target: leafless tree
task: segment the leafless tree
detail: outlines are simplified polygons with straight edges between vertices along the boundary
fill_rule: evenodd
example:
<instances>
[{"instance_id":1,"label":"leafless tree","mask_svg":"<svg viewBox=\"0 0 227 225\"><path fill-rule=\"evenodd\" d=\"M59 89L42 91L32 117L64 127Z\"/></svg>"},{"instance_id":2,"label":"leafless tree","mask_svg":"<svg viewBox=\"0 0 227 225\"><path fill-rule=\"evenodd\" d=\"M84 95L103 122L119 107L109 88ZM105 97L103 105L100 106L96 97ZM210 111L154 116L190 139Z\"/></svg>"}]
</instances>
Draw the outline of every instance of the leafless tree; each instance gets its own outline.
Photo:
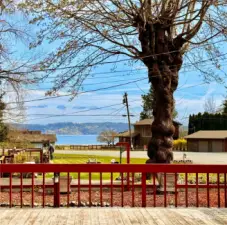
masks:
<instances>
[{"instance_id":1,"label":"leafless tree","mask_svg":"<svg viewBox=\"0 0 227 225\"><path fill-rule=\"evenodd\" d=\"M10 0L0 0L0 94L4 96L3 101L9 100L9 102L15 102L15 104L6 105L6 109L4 110L5 120L9 122L18 122L18 118L21 118L24 113L24 106L23 102L24 98L23 88L27 85L35 83L38 80L35 74L30 72L33 68L32 63L33 58L31 57L28 59L23 58L23 52L19 52L16 45L18 41L24 42L25 44L28 43L29 37L25 27L19 25L19 22L15 19L15 16L19 17L19 15L15 15L16 11L16 1Z\"/></svg>"},{"instance_id":2,"label":"leafless tree","mask_svg":"<svg viewBox=\"0 0 227 225\"><path fill-rule=\"evenodd\" d=\"M204 111L209 113L214 114L217 112L217 108L215 100L213 96L208 98L205 100L204 109Z\"/></svg>"},{"instance_id":3,"label":"leafless tree","mask_svg":"<svg viewBox=\"0 0 227 225\"><path fill-rule=\"evenodd\" d=\"M102 131L99 135L98 134L97 141L101 142L106 143L109 145L111 144L115 145L114 144L116 138L117 132L116 132L112 130L106 130Z\"/></svg>"},{"instance_id":4,"label":"leafless tree","mask_svg":"<svg viewBox=\"0 0 227 225\"><path fill-rule=\"evenodd\" d=\"M203 0L199 1L193 0L85 0L81 1L69 0L24 0L20 5L21 9L32 17L30 23L39 25L40 31L34 44L30 47L37 47L45 40L60 45L39 64L40 70L49 72L54 71L56 78L51 95L68 84L72 87L68 90L76 96L78 84L80 86L92 70L96 67L104 64L121 62L125 60L142 62L147 68L149 81L153 89L156 106L153 110L154 120L152 127L152 137L148 149L148 156L154 162L167 162L172 156L172 138L174 131L174 127L172 123L172 114L174 102L173 95L178 85L178 75L183 63L183 55L186 62L196 66L205 76L206 80L219 79L216 75L203 70L201 64L205 61L212 63L218 68L220 67L218 59L224 58L217 46L226 39L227 32L226 28L227 20L226 10L227 0ZM189 64L184 65L189 68Z\"/></svg>"}]
</instances>

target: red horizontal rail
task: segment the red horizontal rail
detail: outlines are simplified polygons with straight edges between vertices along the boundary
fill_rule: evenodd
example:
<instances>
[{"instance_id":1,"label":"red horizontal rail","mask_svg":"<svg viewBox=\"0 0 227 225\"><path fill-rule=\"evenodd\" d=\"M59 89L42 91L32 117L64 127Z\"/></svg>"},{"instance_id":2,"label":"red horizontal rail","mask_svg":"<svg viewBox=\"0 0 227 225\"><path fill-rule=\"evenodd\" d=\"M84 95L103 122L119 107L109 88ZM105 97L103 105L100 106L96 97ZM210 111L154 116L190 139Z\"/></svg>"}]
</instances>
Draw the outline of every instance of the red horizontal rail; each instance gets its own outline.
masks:
<instances>
[{"instance_id":1,"label":"red horizontal rail","mask_svg":"<svg viewBox=\"0 0 227 225\"><path fill-rule=\"evenodd\" d=\"M130 173L137 172L144 173L148 172L153 173L161 173L159 172L168 173L227 173L227 165L191 165L157 164L121 164L79 164L1 164L0 169L1 173L9 172L8 173L20 172L24 173L29 172L33 173L54 172L93 172L91 173L98 172L103 172L101 173L109 172Z\"/></svg>"},{"instance_id":2,"label":"red horizontal rail","mask_svg":"<svg viewBox=\"0 0 227 225\"><path fill-rule=\"evenodd\" d=\"M121 188L122 186L126 188L126 187L130 188L137 187L141 187L141 184L132 184L134 185L124 183L122 184L118 183L120 184L112 184L114 185L108 184L102 184L102 187L105 188L111 188L111 186L114 188ZM188 189L192 188L193 189L197 188L197 185L195 184L191 184L187 186L188 185L177 184L176 188L181 188L183 189L188 188ZM200 184L199 183L198 188L203 188L207 189L218 188L218 185L212 184L214 185L206 185ZM91 186L88 184L80 184L80 185L75 184L71 184L70 187L74 188L78 188L79 185L81 187L79 188L88 188ZM10 185L2 185L1 184L0 189L6 189L10 188ZM45 188L54 188L54 184L45 184ZM32 188L32 185L30 184L23 184L23 188ZM92 188L100 188L100 185L98 184L91 184ZM16 189L22 187L19 185L13 185L12 183L12 189ZM219 185L219 188L222 189L226 189L225 184L221 185ZM43 184L39 184L37 185L33 185L36 187L43 187ZM146 187L153 187L153 184L146 184Z\"/></svg>"},{"instance_id":3,"label":"red horizontal rail","mask_svg":"<svg viewBox=\"0 0 227 225\"><path fill-rule=\"evenodd\" d=\"M153 201L153 207L158 206L160 203L156 194L157 189L156 185L156 177L162 186L164 207L169 206L168 193L168 188L172 188L174 194L171 198L171 204L177 207L182 205L182 198L178 194L183 188L185 191L185 206L188 207L189 203L188 198L190 189L195 189L195 198L194 202L197 207L201 206L200 195L200 189L207 189L207 205L210 206L210 196L209 189L215 189L218 191L217 196L217 207L227 206L226 181L227 165L177 165L155 164L144 165L144 164L115 165L109 164L26 164L4 164L0 166L0 170L2 174L9 173L10 176L6 184L1 183L0 187L0 191L3 189L9 189L9 202L10 208L13 204L13 198L12 189L19 188L21 192L20 194L21 200L21 208L23 203L22 199L24 189L31 188L31 205L33 208L36 195L34 194L36 187L45 189L52 188L54 193L54 206L58 208L61 204L60 188L61 190L61 173L67 173L67 204L69 207L69 199L75 201L75 195L68 195L72 192L68 189L77 188L78 207L81 199L83 202L85 194L81 195L86 187L88 191L88 201L89 205L91 207L93 199L98 197L100 206L104 206L105 198L104 199L107 189L110 193L109 200L111 206L114 206L115 199L114 198L115 191L122 192L117 198L120 199L121 206L125 206L125 202L129 201L127 197L132 198L131 206L134 207L136 198L138 203L138 196L134 196L140 194L141 199L140 202L142 207L149 205L151 200ZM32 173L31 185L24 182L22 177L23 173ZM43 173L42 182L36 185L34 177L34 173ZM69 184L70 173L78 173L78 183L74 181L72 184ZM189 184L188 177L189 172L196 174L196 180L195 184ZM44 175L47 173L54 173L54 180L46 183ZM200 184L199 181L199 173L203 173L207 174L206 183ZM217 180L215 184L209 183L209 174L213 174L217 174ZM12 177L13 173L20 173L21 177L17 181L21 182L13 185L14 181ZM92 173L99 173L100 178L98 183L92 181ZM108 173L112 176L107 184L103 179L103 173ZM86 179L86 184L81 179L81 173L88 173L90 179ZM120 178L117 183L113 182L113 173L119 173ZM139 183L135 183L135 173L143 174ZM181 178L181 182L178 182L178 176L179 172L185 174L185 178ZM45 205L45 194L43 190L42 198L43 200L43 208ZM153 178L149 177L150 183L146 183L147 175L151 174ZM169 178L171 183L172 181L171 187L167 186ZM98 191L94 189L95 195L93 192L93 188L98 188ZM140 190L136 192L134 188L139 188ZM167 177L171 172L173 176ZM131 173L134 176L129 179ZM224 184L223 179L222 175L224 175ZM116 187L118 190L114 190Z\"/></svg>"}]
</instances>

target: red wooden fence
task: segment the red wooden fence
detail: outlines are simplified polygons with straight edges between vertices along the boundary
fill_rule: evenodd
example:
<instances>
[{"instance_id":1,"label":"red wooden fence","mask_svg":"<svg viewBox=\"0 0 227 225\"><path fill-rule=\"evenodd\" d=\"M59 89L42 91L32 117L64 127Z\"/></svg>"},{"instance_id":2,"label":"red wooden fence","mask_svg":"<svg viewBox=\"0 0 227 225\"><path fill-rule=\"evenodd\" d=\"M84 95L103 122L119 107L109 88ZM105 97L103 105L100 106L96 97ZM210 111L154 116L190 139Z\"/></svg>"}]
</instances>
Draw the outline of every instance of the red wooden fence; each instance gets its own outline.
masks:
<instances>
[{"instance_id":1,"label":"red wooden fence","mask_svg":"<svg viewBox=\"0 0 227 225\"><path fill-rule=\"evenodd\" d=\"M227 207L227 190L226 183L227 165L176 165L154 164L145 165L131 164L124 165L110 164L33 164L29 165L25 164L0 164L0 173L3 175L9 173L9 178L0 178L0 187L1 191L0 200L2 204L2 198L7 194L9 207L16 205L24 206L23 203L29 199L30 205L33 208L36 201L41 202L43 207L47 206L47 201L53 200L53 206L58 207L65 203L69 206L75 201L74 205L81 206L83 200L85 205L92 206L95 200L101 206L109 205L110 206L140 206L144 207L149 206L160 206L164 207L173 206L177 207L182 206L187 207L191 206L200 207ZM155 175L163 173L163 188L160 195L156 190L157 181ZM67 181L66 184L67 188L66 195L60 194L60 184L62 181L58 178L64 175ZM173 178L172 190L168 190L167 180L168 174L173 174ZM46 182L48 173L54 174L54 180L50 183ZM23 173L32 173L31 179L23 179ZM195 183L190 184L188 177L194 174ZM206 175L205 183L201 184L200 179L201 174ZM71 186L69 181L71 175L77 176ZM148 173L154 175L150 181L145 181ZM119 181L114 180L116 173L122 175ZM139 182L134 175L138 173L142 176ZM99 180L92 180L92 175L99 175ZM43 174L38 178L34 178L34 173ZM104 174L109 174L109 180L103 179ZM19 173L21 178L13 178L15 173ZM88 178L82 180L84 173L88 173ZM52 194L45 193L47 189L53 190ZM178 180L178 174L181 174L184 179ZM124 174L131 179L124 179ZM36 191L42 189L42 193ZM29 188L29 192L24 191ZM217 181L213 180L215 176Z\"/></svg>"}]
</instances>

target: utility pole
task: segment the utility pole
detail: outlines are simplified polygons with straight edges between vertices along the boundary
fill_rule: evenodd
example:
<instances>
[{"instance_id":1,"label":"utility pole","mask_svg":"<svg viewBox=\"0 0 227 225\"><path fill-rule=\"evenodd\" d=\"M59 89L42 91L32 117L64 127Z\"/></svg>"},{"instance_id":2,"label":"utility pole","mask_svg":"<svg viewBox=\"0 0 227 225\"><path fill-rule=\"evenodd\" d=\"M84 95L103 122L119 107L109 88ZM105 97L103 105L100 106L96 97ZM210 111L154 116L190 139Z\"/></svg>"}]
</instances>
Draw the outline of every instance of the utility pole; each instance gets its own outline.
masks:
<instances>
[{"instance_id":1,"label":"utility pole","mask_svg":"<svg viewBox=\"0 0 227 225\"><path fill-rule=\"evenodd\" d=\"M126 104L127 113L128 121L129 130L130 142L130 149L132 145L132 137L131 128L130 117L129 110L127 93L125 92L124 96L123 97L123 104Z\"/></svg>"}]
</instances>

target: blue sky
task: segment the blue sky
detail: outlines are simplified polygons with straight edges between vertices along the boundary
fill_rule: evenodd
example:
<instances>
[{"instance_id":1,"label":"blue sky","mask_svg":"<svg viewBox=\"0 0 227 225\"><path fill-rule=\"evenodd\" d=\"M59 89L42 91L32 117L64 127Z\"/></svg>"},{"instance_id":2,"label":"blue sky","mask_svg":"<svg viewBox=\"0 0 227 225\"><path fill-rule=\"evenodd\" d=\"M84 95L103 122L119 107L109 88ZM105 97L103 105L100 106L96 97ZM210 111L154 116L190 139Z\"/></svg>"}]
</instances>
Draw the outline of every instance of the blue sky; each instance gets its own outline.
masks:
<instances>
[{"instance_id":1,"label":"blue sky","mask_svg":"<svg viewBox=\"0 0 227 225\"><path fill-rule=\"evenodd\" d=\"M121 115L126 114L126 109L122 104L123 94L127 91L130 108L130 113L134 115L131 119L133 123L139 119L139 115L142 110L141 95L148 92L149 87L146 70L141 64L135 63L132 67L124 63L118 63L114 69L109 65L101 66L93 71L96 75L91 76L84 82L83 89L86 93L80 94L71 101L69 101L69 97L52 98L41 101L28 102L24 103L25 111L25 119L19 122L41 124L60 122L73 122L77 123L90 122L122 122L127 123L127 118ZM202 76L200 76L198 70L183 66L180 72L178 89L175 93L176 109L178 112L177 120L187 126L189 114L193 114L204 111L204 104L205 100L211 97L215 98L216 106L220 106L226 94L226 90L223 84L219 84L215 82L205 84ZM23 95L25 101L29 101L35 99L45 98L45 91L53 85L53 78L49 78L42 83L25 88ZM28 48L20 43L16 44L18 55L25 54L28 58L35 50L29 51ZM54 47L47 44L38 49L37 54L41 52L43 54L48 52ZM201 66L206 70L215 69L209 62ZM223 53L227 53L227 44L221 46ZM8 102L12 101L13 94L9 94L6 99ZM108 89L92 92L88 92L91 90L99 89L106 88ZM17 117L16 119L11 117L11 122L14 122L21 118ZM222 70L226 71L227 68L223 62ZM62 90L59 95L68 94ZM122 85L120 86L110 88L115 85ZM46 114L44 115L36 115L38 114ZM74 114L79 116L71 116ZM132 69L132 72L127 71ZM136 80L143 79L139 81Z\"/></svg>"},{"instance_id":2,"label":"blue sky","mask_svg":"<svg viewBox=\"0 0 227 225\"><path fill-rule=\"evenodd\" d=\"M53 99L49 99L42 101L38 101L25 103L26 111L26 118L23 123L29 123L44 124L58 122L73 122L77 123L88 122L123 122L127 123L127 118L120 115L126 114L126 109L122 104L123 93L127 92L130 106L130 113L135 116L131 118L132 122L139 120L139 115L142 109L141 94L147 93L149 86L147 79L136 82L132 81L147 77L146 70L142 69L130 76L127 72L122 72L110 74L99 74L89 78L84 82L83 91L88 91L87 93L81 94L76 97L71 101L69 101L69 97L61 97ZM222 103L225 93L224 85L221 85L215 82L209 84L205 84L203 78L199 76L197 70L190 72L181 71L180 76L178 90L175 92L176 108L178 112L178 116L177 120L187 125L189 114L196 113L204 111L204 101L208 98L213 96L216 102L217 107ZM34 90L27 90L24 95L24 99L28 100L44 98L46 90L42 88L50 88L52 79L48 79L43 85L42 83L38 86L29 87L29 89L36 89ZM113 86L113 85L123 84L121 86L93 92L88 92L91 90ZM117 71L127 70L129 68L120 65L116 70ZM108 67L104 66L102 71L106 72L110 71ZM58 95L63 95L68 94L61 90ZM46 115L34 115L37 114L50 114L50 116ZM97 108L108 106L107 108L97 109ZM123 85L128 82L132 82L131 84ZM77 114L80 116L72 116L72 114ZM107 116L94 116L96 115L109 115ZM71 116L62 116L67 114Z\"/></svg>"}]
</instances>

